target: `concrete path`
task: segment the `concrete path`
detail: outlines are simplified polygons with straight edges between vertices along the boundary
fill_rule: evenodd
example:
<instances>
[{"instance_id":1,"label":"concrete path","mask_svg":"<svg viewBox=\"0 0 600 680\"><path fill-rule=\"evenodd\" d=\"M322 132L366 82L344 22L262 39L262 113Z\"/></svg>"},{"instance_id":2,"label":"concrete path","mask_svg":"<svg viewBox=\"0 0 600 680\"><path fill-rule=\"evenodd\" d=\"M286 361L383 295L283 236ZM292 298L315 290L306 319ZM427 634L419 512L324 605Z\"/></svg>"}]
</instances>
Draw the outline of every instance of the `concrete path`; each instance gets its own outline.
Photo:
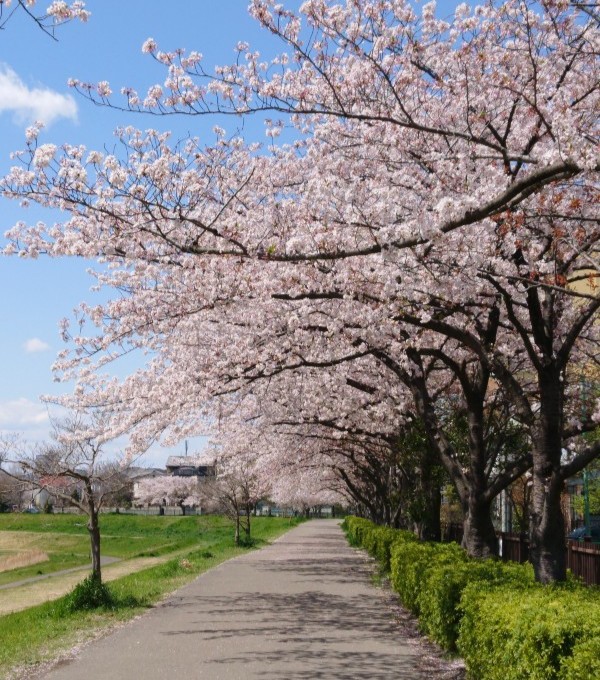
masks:
<instances>
[{"instance_id":1,"label":"concrete path","mask_svg":"<svg viewBox=\"0 0 600 680\"><path fill-rule=\"evenodd\" d=\"M48 579L65 575L84 570L91 570L92 563L70 568L69 568L31 577L17 581L14 581L0 586L0 590L3 590L22 586ZM100 558L101 566L105 566L116 562L120 562L123 558L109 557L103 557Z\"/></svg>"},{"instance_id":2,"label":"concrete path","mask_svg":"<svg viewBox=\"0 0 600 680\"><path fill-rule=\"evenodd\" d=\"M380 592L370 583L369 568L363 555L349 547L336 521L318 520L300 525L268 547L231 560L204 574L145 615L85 648L76 660L64 663L43 677L47 680L130 680L137 677L146 680L182 679L221 680L338 680L363 679L422 680L425 676L415 670L418 651L402 642Z\"/></svg>"},{"instance_id":3,"label":"concrete path","mask_svg":"<svg viewBox=\"0 0 600 680\"><path fill-rule=\"evenodd\" d=\"M23 610L59 598L73 589L86 575L82 568L78 568L72 571L64 570L68 573L56 573L48 574L48 578L21 585L12 584L0 592L0 616L6 614ZM121 577L163 563L173 557L178 553L170 553L164 556L136 558L125 560L114 558L107 558L116 560L104 567L102 571L103 581L107 582Z\"/></svg>"}]
</instances>

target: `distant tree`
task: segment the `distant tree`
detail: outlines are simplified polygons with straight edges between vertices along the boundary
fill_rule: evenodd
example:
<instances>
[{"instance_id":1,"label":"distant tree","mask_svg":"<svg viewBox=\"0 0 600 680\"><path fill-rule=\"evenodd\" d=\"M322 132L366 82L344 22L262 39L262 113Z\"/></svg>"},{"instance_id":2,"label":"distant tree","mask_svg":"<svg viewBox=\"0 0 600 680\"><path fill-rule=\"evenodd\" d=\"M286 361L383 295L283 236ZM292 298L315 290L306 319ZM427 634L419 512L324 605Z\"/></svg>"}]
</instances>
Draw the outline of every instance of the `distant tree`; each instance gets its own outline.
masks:
<instances>
[{"instance_id":1,"label":"distant tree","mask_svg":"<svg viewBox=\"0 0 600 680\"><path fill-rule=\"evenodd\" d=\"M178 505L185 515L185 507L195 507L204 505L207 497L203 493L197 477L160 476L140 480L138 484L135 498L136 502L153 506Z\"/></svg>"},{"instance_id":2,"label":"distant tree","mask_svg":"<svg viewBox=\"0 0 600 680\"><path fill-rule=\"evenodd\" d=\"M235 524L235 545L241 545L241 532L244 532L245 540L249 541L251 537L251 518L252 512L257 502L267 495L268 485L260 473L258 461L247 453L222 458L217 463L217 476L206 484L207 493L217 508L221 512Z\"/></svg>"},{"instance_id":3,"label":"distant tree","mask_svg":"<svg viewBox=\"0 0 600 680\"><path fill-rule=\"evenodd\" d=\"M4 435L0 435L0 512L4 512L15 506L20 507L22 502L22 494L24 487L24 482L20 477L17 469L14 465L10 465L9 461L13 455L19 444L18 440L14 437Z\"/></svg>"},{"instance_id":4,"label":"distant tree","mask_svg":"<svg viewBox=\"0 0 600 680\"><path fill-rule=\"evenodd\" d=\"M4 512L9 511L12 507L20 505L21 501L22 482L7 474L0 470L0 512Z\"/></svg>"},{"instance_id":5,"label":"distant tree","mask_svg":"<svg viewBox=\"0 0 600 680\"><path fill-rule=\"evenodd\" d=\"M92 579L101 582L101 542L99 514L110 494L115 492L123 482L122 467L116 462L107 460L104 450L103 427L102 419L98 416L90 421L75 413L62 421L54 423L53 441L38 447L28 449L23 447L4 457L4 469L7 474L17 477L6 465L19 465L26 488L47 491L50 496L77 508L88 517L87 528L89 533L92 564Z\"/></svg>"}]
</instances>

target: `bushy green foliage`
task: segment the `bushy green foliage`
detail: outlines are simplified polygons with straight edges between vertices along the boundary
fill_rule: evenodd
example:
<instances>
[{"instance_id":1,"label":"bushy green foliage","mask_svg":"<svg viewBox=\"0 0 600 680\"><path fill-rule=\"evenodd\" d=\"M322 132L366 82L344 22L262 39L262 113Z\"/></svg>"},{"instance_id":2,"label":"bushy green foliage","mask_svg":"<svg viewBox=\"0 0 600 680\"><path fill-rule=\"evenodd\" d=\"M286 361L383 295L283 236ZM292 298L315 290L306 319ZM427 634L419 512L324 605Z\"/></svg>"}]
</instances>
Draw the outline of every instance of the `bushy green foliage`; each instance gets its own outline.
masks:
<instances>
[{"instance_id":1,"label":"bushy green foliage","mask_svg":"<svg viewBox=\"0 0 600 680\"><path fill-rule=\"evenodd\" d=\"M114 604L113 597L108 587L92 574L91 574L75 586L72 591L61 600L60 606L63 613L74 613L80 611L91 610L101 608L109 608Z\"/></svg>"},{"instance_id":2,"label":"bushy green foliage","mask_svg":"<svg viewBox=\"0 0 600 680\"><path fill-rule=\"evenodd\" d=\"M373 555L380 563L387 573L391 567L391 554L392 546L397 542L405 543L410 542L416 543L418 539L413 533L406 531L400 531L388 528L380 527L380 531L377 534Z\"/></svg>"},{"instance_id":3,"label":"bushy green foliage","mask_svg":"<svg viewBox=\"0 0 600 680\"><path fill-rule=\"evenodd\" d=\"M379 562L382 568L386 572L390 570L391 549L393 544L398 541L404 542L409 541L415 542L418 540L414 534L410 532L377 525L369 520L355 517L347 517L342 525L348 537L350 544L356 546L364 548L373 557Z\"/></svg>"},{"instance_id":4,"label":"bushy green foliage","mask_svg":"<svg viewBox=\"0 0 600 680\"><path fill-rule=\"evenodd\" d=\"M459 606L464 589L467 585L478 582L483 589L501 583L512 583L516 586L531 586L534 582L532 566L513 563L506 563L495 560L474 560L459 556L452 560L449 555L441 556L435 555L433 561L425 570L418 599L420 615L419 621L421 629L447 651L455 651L462 611Z\"/></svg>"},{"instance_id":5,"label":"bushy green foliage","mask_svg":"<svg viewBox=\"0 0 600 680\"><path fill-rule=\"evenodd\" d=\"M596 637L579 642L574 646L572 656L566 658L561 667L561 677L565 680L589 680L592 678L600 678L600 636L596 634Z\"/></svg>"},{"instance_id":6,"label":"bushy green foliage","mask_svg":"<svg viewBox=\"0 0 600 680\"><path fill-rule=\"evenodd\" d=\"M592 654L596 648L589 640L600 639L600 591L577 585L550 586L532 585L525 589L514 584L500 586L492 589L476 581L464 589L461 605L463 613L457 647L466 662L470 678L480 680L579 680L594 678Z\"/></svg>"},{"instance_id":7,"label":"bushy green foliage","mask_svg":"<svg viewBox=\"0 0 600 680\"><path fill-rule=\"evenodd\" d=\"M404 606L415 615L419 615L421 608L421 593L425 586L429 570L436 566L461 563L467 559L466 553L456 544L452 543L444 544L438 543L416 542L412 544L395 544L392 548L391 571L391 579L392 585L399 595Z\"/></svg>"},{"instance_id":8,"label":"bushy green foliage","mask_svg":"<svg viewBox=\"0 0 600 680\"><path fill-rule=\"evenodd\" d=\"M371 527L376 526L375 524L366 519L352 516L348 516L343 520L342 527L346 533L349 541L351 545L363 547L363 534L368 531Z\"/></svg>"},{"instance_id":9,"label":"bushy green foliage","mask_svg":"<svg viewBox=\"0 0 600 680\"><path fill-rule=\"evenodd\" d=\"M586 587L574 581L561 585L545 586L535 583L531 565L469 558L458 545L420 542L411 535L375 525L367 520L347 517L344 525L351 543L367 549L385 567L389 559L391 583L405 607L418 616L421 629L448 651L458 651L464 657L470 680L591 680L600 677L600 589Z\"/></svg>"}]
</instances>

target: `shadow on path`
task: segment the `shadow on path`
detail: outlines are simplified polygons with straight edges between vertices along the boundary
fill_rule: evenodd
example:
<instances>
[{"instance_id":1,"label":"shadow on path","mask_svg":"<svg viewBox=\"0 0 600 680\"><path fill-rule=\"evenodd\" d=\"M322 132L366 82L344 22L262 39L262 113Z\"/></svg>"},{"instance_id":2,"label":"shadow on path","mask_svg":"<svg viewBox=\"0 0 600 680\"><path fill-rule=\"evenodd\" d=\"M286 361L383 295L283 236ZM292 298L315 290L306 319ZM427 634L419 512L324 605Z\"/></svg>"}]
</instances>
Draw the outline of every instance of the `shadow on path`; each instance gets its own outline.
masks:
<instances>
[{"instance_id":1,"label":"shadow on path","mask_svg":"<svg viewBox=\"0 0 600 680\"><path fill-rule=\"evenodd\" d=\"M138 677L148 680L183 677L211 680L310 680L320 678L335 680L367 679L421 680L430 676L417 670L419 651L400 636L392 614L381 592L370 584L371 569L363 554L348 546L337 521L317 520L299 526L268 547L229 561L206 573L141 618L83 650L81 658L57 668L46 677L50 680L123 680Z\"/></svg>"}]
</instances>

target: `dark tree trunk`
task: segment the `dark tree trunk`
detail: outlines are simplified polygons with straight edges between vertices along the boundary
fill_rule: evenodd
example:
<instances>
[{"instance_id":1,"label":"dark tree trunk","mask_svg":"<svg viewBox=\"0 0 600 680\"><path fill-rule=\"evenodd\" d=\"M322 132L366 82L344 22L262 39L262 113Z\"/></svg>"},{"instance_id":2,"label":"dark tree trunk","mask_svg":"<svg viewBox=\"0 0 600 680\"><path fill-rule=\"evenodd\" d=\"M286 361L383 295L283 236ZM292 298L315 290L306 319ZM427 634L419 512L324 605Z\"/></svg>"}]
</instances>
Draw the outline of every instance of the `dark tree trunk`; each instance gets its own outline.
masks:
<instances>
[{"instance_id":1,"label":"dark tree trunk","mask_svg":"<svg viewBox=\"0 0 600 680\"><path fill-rule=\"evenodd\" d=\"M90 510L87 527L90 537L90 541L92 564L92 577L99 582L101 582L101 541L98 514L95 508Z\"/></svg>"},{"instance_id":2,"label":"dark tree trunk","mask_svg":"<svg viewBox=\"0 0 600 680\"><path fill-rule=\"evenodd\" d=\"M240 522L239 513L236 513L235 522L235 531L234 542L236 546L240 546Z\"/></svg>"},{"instance_id":3,"label":"dark tree trunk","mask_svg":"<svg viewBox=\"0 0 600 680\"><path fill-rule=\"evenodd\" d=\"M537 425L534 430L532 494L530 526L530 559L533 565L536 578L540 583L548 583L566 580L566 554L565 523L561 505L561 496L563 488L563 479L561 475L562 433L562 391L559 373L551 367L546 369L539 375L540 393L540 408Z\"/></svg>"},{"instance_id":4,"label":"dark tree trunk","mask_svg":"<svg viewBox=\"0 0 600 680\"><path fill-rule=\"evenodd\" d=\"M491 502L482 499L481 494L472 494L463 505L464 518L463 523L463 537L461 545L471 557L486 558L498 556L497 550L498 546L496 533L491 517Z\"/></svg>"},{"instance_id":5,"label":"dark tree trunk","mask_svg":"<svg viewBox=\"0 0 600 680\"><path fill-rule=\"evenodd\" d=\"M530 525L530 559L533 564L536 580L542 583L549 583L566 580L566 553L565 524L561 504L562 479L546 475L543 471L534 470L533 476L532 509Z\"/></svg>"},{"instance_id":6,"label":"dark tree trunk","mask_svg":"<svg viewBox=\"0 0 600 680\"><path fill-rule=\"evenodd\" d=\"M432 448L429 445L423 453L417 469L417 476L415 480L410 480L412 489L408 491L414 495L412 504L414 529L420 540L441 541L441 527L440 514L441 504L440 471L437 458Z\"/></svg>"},{"instance_id":7,"label":"dark tree trunk","mask_svg":"<svg viewBox=\"0 0 600 680\"><path fill-rule=\"evenodd\" d=\"M438 483L429 479L423 486L422 493L423 511L420 519L415 525L416 533L420 540L435 541L441 541L441 523L440 519L441 499L441 491Z\"/></svg>"},{"instance_id":8,"label":"dark tree trunk","mask_svg":"<svg viewBox=\"0 0 600 680\"><path fill-rule=\"evenodd\" d=\"M252 507L250 503L247 503L245 507L246 523L244 528L247 539L250 539L251 533L251 517Z\"/></svg>"}]
</instances>

